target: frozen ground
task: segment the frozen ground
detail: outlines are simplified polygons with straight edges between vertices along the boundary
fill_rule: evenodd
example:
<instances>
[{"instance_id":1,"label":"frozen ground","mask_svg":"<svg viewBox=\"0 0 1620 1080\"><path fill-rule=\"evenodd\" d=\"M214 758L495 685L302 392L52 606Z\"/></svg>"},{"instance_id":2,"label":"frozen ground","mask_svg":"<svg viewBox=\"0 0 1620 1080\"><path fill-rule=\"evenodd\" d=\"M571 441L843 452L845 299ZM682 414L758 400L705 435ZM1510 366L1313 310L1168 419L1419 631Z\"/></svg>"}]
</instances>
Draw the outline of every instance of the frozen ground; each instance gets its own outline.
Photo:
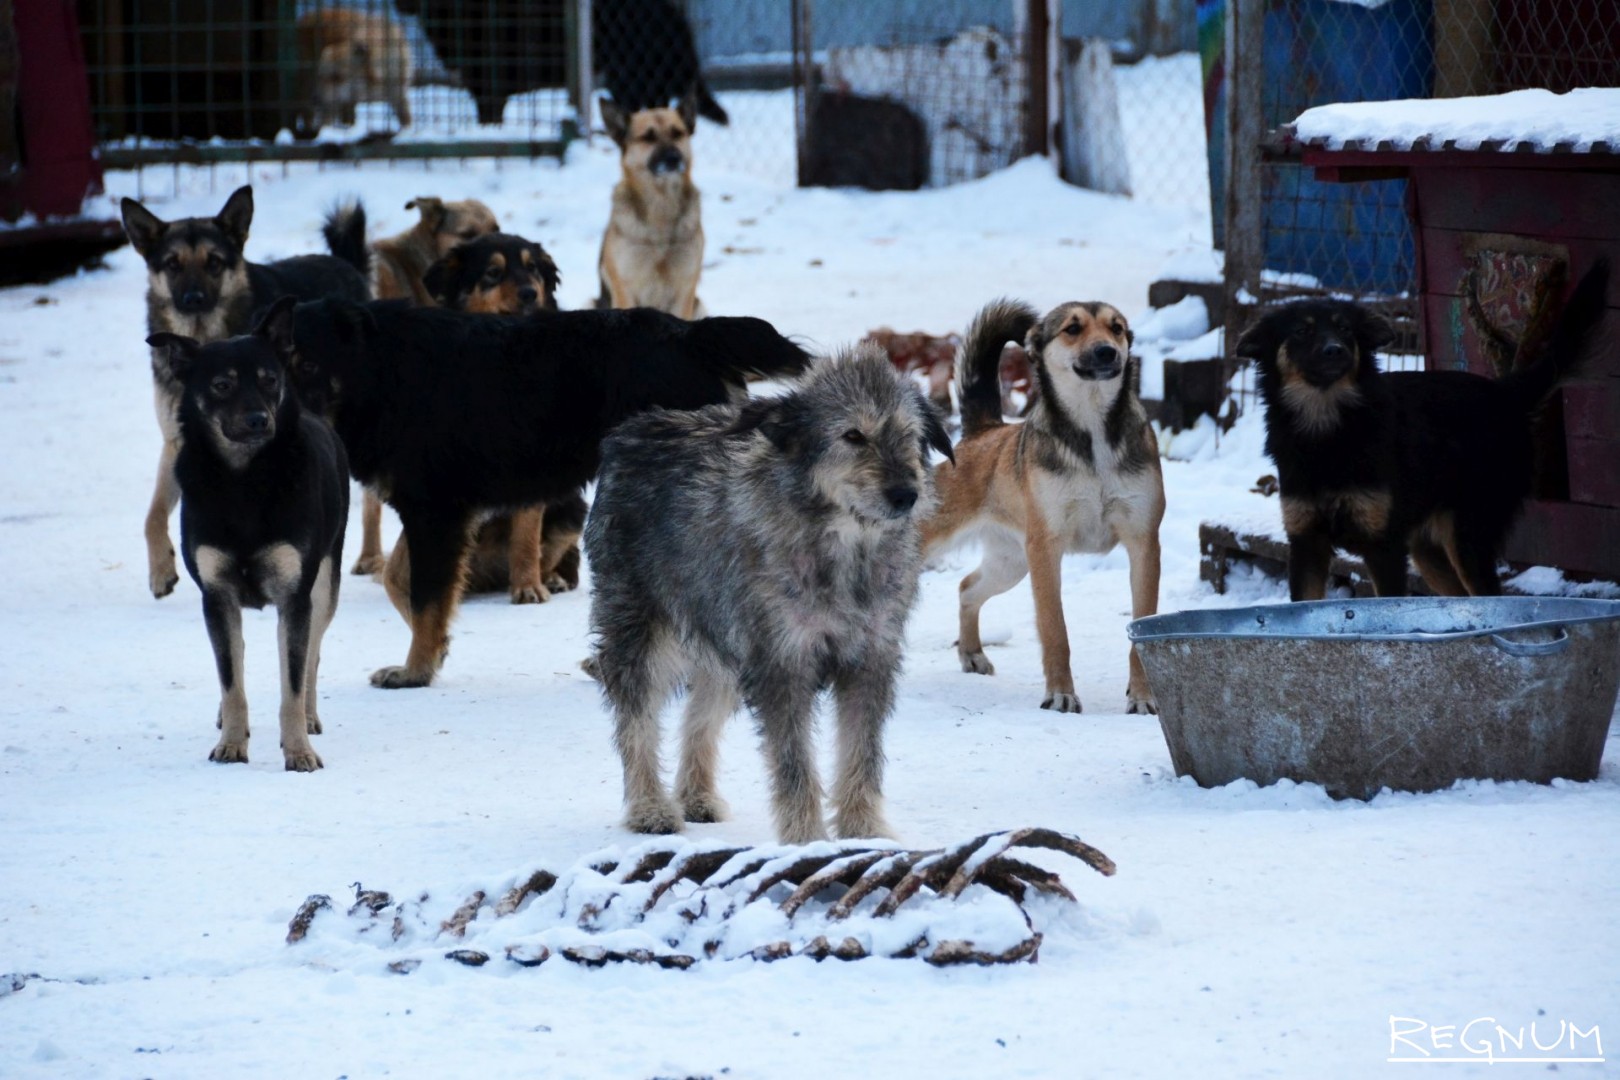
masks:
<instances>
[{"instance_id":1,"label":"frozen ground","mask_svg":"<svg viewBox=\"0 0 1620 1080\"><path fill-rule=\"evenodd\" d=\"M1029 590L1021 586L985 610L995 678L962 675L955 660L955 588L969 555L925 574L887 748L889 817L907 844L924 848L1027 823L1078 833L1118 861L1113 879L1056 859L1081 905L1035 910L1046 939L1037 964L939 971L915 960L707 962L685 973L653 968L427 964L409 977L386 973L383 956L317 936L295 948L282 943L290 916L308 893L461 887L637 841L618 827L620 782L605 712L575 663L584 655L588 587L539 607L478 598L462 611L449 664L433 689L383 693L366 684L371 669L401 659L407 635L377 584L348 577L322 663L323 772L284 774L267 732L276 695L273 616L247 619L249 694L259 732L249 766L209 765L217 692L194 585L159 603L147 595L140 529L158 444L150 407L141 264L125 249L102 271L0 297L0 554L13 569L0 614L0 972L40 975L0 1000L0 1077L1298 1076L1363 1078L1392 1068L1391 1018L1457 1030L1408 1039L1454 1057L1463 1027L1481 1016L1552 1043L1565 1021L1582 1029L1573 1056L1595 1056L1591 1029L1620 1040L1620 854L1620 756L1591 784L1465 784L1444 793L1335 804L1314 786L1200 788L1175 779L1155 720L1125 716L1127 565L1123 554L1067 560L1064 590L1084 715L1044 713ZM701 293L714 313L754 313L828 348L875 328L958 330L984 300L1011 293L1043 307L1074 297L1107 297L1139 320L1152 273L1208 236L1204 218L1066 189L1034 161L974 184L906 196L791 190L759 174L704 169L705 130L697 142L710 250ZM364 194L378 232L404 227L406 199L424 193L485 198L510 228L543 241L563 268L565 307L595 293L594 259L616 165L604 147L578 148L569 163L253 171L259 211L249 251L259 260L313 249L321 209L343 194ZM1267 470L1253 423L1168 465L1162 610L1280 599L1276 584L1246 577L1223 599L1198 582L1196 526L1203 516L1274 514L1248 487ZM735 819L690 830L695 840L761 843L771 839L761 763L748 723L729 728L720 780ZM214 212L243 173L150 172L143 188L163 216ZM135 177L116 175L112 195L134 192Z\"/></svg>"}]
</instances>

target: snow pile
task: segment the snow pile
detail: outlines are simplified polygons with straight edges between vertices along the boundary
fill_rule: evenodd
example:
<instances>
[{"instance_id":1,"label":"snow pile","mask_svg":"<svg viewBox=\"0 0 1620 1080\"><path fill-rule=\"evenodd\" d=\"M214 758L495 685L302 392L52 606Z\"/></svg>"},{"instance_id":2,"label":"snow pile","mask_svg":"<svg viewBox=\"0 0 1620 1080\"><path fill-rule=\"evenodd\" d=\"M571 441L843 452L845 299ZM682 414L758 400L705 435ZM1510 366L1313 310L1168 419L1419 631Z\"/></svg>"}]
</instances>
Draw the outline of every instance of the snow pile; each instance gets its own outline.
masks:
<instances>
[{"instance_id":1,"label":"snow pile","mask_svg":"<svg viewBox=\"0 0 1620 1080\"><path fill-rule=\"evenodd\" d=\"M1514 150L1525 144L1543 152L1561 144L1571 144L1578 153L1588 151L1598 142L1620 148L1620 88L1581 88L1560 95L1536 88L1491 96L1332 104L1304 111L1293 124L1298 139L1336 150L1354 142L1374 146L1387 141L1397 150L1410 150L1415 142L1425 139L1436 145L1453 141L1457 149L1472 150L1487 142L1502 142L1502 150Z\"/></svg>"},{"instance_id":2,"label":"snow pile","mask_svg":"<svg viewBox=\"0 0 1620 1080\"><path fill-rule=\"evenodd\" d=\"M310 896L289 925L288 944L311 943L321 967L375 968L374 949L391 954L388 970L409 974L426 961L441 959L477 967L499 954L522 966L537 966L553 955L590 966L622 960L683 969L704 958L773 960L801 954L812 958L921 957L934 965L1011 962L1033 958L1042 940L1022 902L1033 892L1075 900L1055 873L1007 856L1011 847L1063 850L1108 876L1115 868L1106 856L1073 837L1038 828L982 836L952 848L915 853L889 844L823 842L800 846L744 847L663 839L590 855L559 875L541 867L505 876L494 886L427 889L406 900L358 884L346 923L318 916L333 907L329 895Z\"/></svg>"}]
</instances>

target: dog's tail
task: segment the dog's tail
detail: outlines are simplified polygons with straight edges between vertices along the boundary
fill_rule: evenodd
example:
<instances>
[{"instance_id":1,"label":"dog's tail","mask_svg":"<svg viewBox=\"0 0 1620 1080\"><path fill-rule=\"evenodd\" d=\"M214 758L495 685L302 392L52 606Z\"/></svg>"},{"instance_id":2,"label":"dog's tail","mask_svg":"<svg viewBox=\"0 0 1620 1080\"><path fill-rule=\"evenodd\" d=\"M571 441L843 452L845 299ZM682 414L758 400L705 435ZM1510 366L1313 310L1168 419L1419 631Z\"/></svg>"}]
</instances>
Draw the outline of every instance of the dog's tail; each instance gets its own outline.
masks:
<instances>
[{"instance_id":1,"label":"dog's tail","mask_svg":"<svg viewBox=\"0 0 1620 1080\"><path fill-rule=\"evenodd\" d=\"M1610 269L1607 257L1599 257L1587 271L1574 288L1540 356L1531 363L1508 374L1501 379L1528 408L1535 409L1561 381L1575 373L1586 359L1594 343L1596 329L1604 313Z\"/></svg>"},{"instance_id":2,"label":"dog's tail","mask_svg":"<svg viewBox=\"0 0 1620 1080\"><path fill-rule=\"evenodd\" d=\"M799 345L780 334L770 323L760 318L735 316L712 316L689 323L689 339L693 353L707 367L728 382L740 381L749 374L765 377L795 377L807 370L811 355Z\"/></svg>"},{"instance_id":3,"label":"dog's tail","mask_svg":"<svg viewBox=\"0 0 1620 1080\"><path fill-rule=\"evenodd\" d=\"M957 355L956 372L963 438L970 438L982 431L1004 424L999 368L1002 352L1009 340L1022 343L1039 316L1033 308L1022 302L1004 298L990 303L975 316Z\"/></svg>"},{"instance_id":4,"label":"dog's tail","mask_svg":"<svg viewBox=\"0 0 1620 1080\"><path fill-rule=\"evenodd\" d=\"M336 207L327 214L322 230L331 254L354 267L364 276L369 277L371 266L371 253L366 241L367 220L363 206L358 200Z\"/></svg>"},{"instance_id":5,"label":"dog's tail","mask_svg":"<svg viewBox=\"0 0 1620 1080\"><path fill-rule=\"evenodd\" d=\"M714 97L705 80L700 77L697 82L695 87L698 97L698 114L722 126L729 126L729 116L727 112Z\"/></svg>"}]
</instances>

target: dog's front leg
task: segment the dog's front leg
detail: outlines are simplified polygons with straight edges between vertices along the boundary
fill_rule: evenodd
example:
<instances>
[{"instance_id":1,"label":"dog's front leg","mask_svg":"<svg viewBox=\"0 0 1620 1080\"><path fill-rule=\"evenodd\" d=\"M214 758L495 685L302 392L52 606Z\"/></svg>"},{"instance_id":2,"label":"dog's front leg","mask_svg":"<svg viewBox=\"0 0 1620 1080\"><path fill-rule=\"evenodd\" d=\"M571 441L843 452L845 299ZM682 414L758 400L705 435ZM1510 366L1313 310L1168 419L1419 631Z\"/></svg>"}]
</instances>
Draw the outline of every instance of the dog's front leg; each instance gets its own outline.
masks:
<instances>
[{"instance_id":1,"label":"dog's front leg","mask_svg":"<svg viewBox=\"0 0 1620 1080\"><path fill-rule=\"evenodd\" d=\"M682 813L666 792L661 776L659 712L683 676L681 657L670 633L633 605L606 619L606 629L592 616L601 634L599 675L605 696L614 710L614 738L623 769L625 827L636 832L658 834L676 833L682 829Z\"/></svg>"},{"instance_id":2,"label":"dog's front leg","mask_svg":"<svg viewBox=\"0 0 1620 1080\"><path fill-rule=\"evenodd\" d=\"M1327 535L1317 532L1289 534L1288 576L1292 601L1322 600L1325 596L1333 552L1333 544Z\"/></svg>"},{"instance_id":3,"label":"dog's front leg","mask_svg":"<svg viewBox=\"0 0 1620 1080\"><path fill-rule=\"evenodd\" d=\"M517 604L547 602L552 596L542 580L541 569L541 541L544 518L544 505L522 508L512 514L508 553L509 590L512 603Z\"/></svg>"},{"instance_id":4,"label":"dog's front leg","mask_svg":"<svg viewBox=\"0 0 1620 1080\"><path fill-rule=\"evenodd\" d=\"M1156 526L1152 531L1123 540L1129 557L1133 620L1156 614L1162 555ZM1135 646L1127 646L1130 650L1127 696L1127 714L1157 714L1158 707Z\"/></svg>"},{"instance_id":5,"label":"dog's front leg","mask_svg":"<svg viewBox=\"0 0 1620 1080\"><path fill-rule=\"evenodd\" d=\"M1062 545L1037 516L1030 524L1025 543L1035 607L1037 631L1041 649L1046 692L1040 708L1064 712L1082 712L1082 705L1075 691L1070 663L1070 652L1061 596L1061 573Z\"/></svg>"},{"instance_id":6,"label":"dog's front leg","mask_svg":"<svg viewBox=\"0 0 1620 1080\"><path fill-rule=\"evenodd\" d=\"M838 770L832 791L834 834L844 838L893 837L883 811L882 786L884 763L882 733L894 699L894 684L900 662L898 651L884 651L868 656L860 667L841 672L834 684L837 713L837 750Z\"/></svg>"},{"instance_id":7,"label":"dog's front leg","mask_svg":"<svg viewBox=\"0 0 1620 1080\"><path fill-rule=\"evenodd\" d=\"M322 762L309 741L306 695L311 689L309 682L313 612L312 598L309 592L296 591L278 605L278 637L281 673L280 742L287 771L314 771L322 767ZM315 587L324 588L326 583L320 582Z\"/></svg>"},{"instance_id":8,"label":"dog's front leg","mask_svg":"<svg viewBox=\"0 0 1620 1080\"><path fill-rule=\"evenodd\" d=\"M784 843L805 843L829 837L822 811L822 793L812 740L815 687L792 679L778 668L750 688L746 696L759 719L772 787L772 804L778 839ZM774 665L754 665L754 670L770 670Z\"/></svg>"},{"instance_id":9,"label":"dog's front leg","mask_svg":"<svg viewBox=\"0 0 1620 1080\"><path fill-rule=\"evenodd\" d=\"M402 542L407 546L409 571L408 618L413 634L405 665L380 668L371 675L372 685L382 688L409 688L429 686L447 654L449 642L448 629L464 588L471 521L471 514L425 512L405 507L399 507L403 528ZM391 594L396 587L389 581Z\"/></svg>"},{"instance_id":10,"label":"dog's front leg","mask_svg":"<svg viewBox=\"0 0 1620 1080\"><path fill-rule=\"evenodd\" d=\"M362 538L360 551L351 572L358 575L371 575L384 570L386 561L382 546L381 534L382 500L371 488L367 487L363 489L362 516Z\"/></svg>"},{"instance_id":11,"label":"dog's front leg","mask_svg":"<svg viewBox=\"0 0 1620 1080\"><path fill-rule=\"evenodd\" d=\"M179 446L175 440L165 439L161 453L152 500L144 524L144 532L149 564L149 587L155 599L170 595L178 581L175 551L168 534L168 521L180 499L180 490L174 471Z\"/></svg>"},{"instance_id":12,"label":"dog's front leg","mask_svg":"<svg viewBox=\"0 0 1620 1080\"><path fill-rule=\"evenodd\" d=\"M203 591L203 610L206 628L213 648L221 693L217 724L221 731L220 741L209 754L209 760L221 763L247 763L249 732L247 701L243 682L244 658L240 603L232 591L209 586L205 581Z\"/></svg>"}]
</instances>

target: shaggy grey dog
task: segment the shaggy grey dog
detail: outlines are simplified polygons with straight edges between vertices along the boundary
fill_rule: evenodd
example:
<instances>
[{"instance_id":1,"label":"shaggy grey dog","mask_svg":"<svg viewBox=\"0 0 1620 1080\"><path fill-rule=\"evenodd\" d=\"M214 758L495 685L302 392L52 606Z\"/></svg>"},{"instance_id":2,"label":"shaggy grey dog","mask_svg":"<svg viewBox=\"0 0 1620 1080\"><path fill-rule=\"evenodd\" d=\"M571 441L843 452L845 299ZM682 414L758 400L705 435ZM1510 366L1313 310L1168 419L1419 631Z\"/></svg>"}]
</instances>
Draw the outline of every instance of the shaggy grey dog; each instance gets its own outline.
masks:
<instances>
[{"instance_id":1,"label":"shaggy grey dog","mask_svg":"<svg viewBox=\"0 0 1620 1080\"><path fill-rule=\"evenodd\" d=\"M918 523L935 505L927 463L930 446L950 456L950 440L934 407L873 348L821 363L787 396L695 411L645 413L621 425L604 443L599 485L583 537L594 577L591 619L604 695L615 712L615 739L624 767L627 828L652 834L679 831L683 821L722 821L728 808L714 788L718 738L725 721L745 702L758 719L771 778L776 834L786 843L827 837L812 739L813 711L819 692L830 687L836 696L838 774L832 793L834 831L845 838L889 835L882 809L882 727L892 707L904 625L915 596L921 562ZM660 780L659 712L682 686L689 690L674 800Z\"/></svg>"}]
</instances>

